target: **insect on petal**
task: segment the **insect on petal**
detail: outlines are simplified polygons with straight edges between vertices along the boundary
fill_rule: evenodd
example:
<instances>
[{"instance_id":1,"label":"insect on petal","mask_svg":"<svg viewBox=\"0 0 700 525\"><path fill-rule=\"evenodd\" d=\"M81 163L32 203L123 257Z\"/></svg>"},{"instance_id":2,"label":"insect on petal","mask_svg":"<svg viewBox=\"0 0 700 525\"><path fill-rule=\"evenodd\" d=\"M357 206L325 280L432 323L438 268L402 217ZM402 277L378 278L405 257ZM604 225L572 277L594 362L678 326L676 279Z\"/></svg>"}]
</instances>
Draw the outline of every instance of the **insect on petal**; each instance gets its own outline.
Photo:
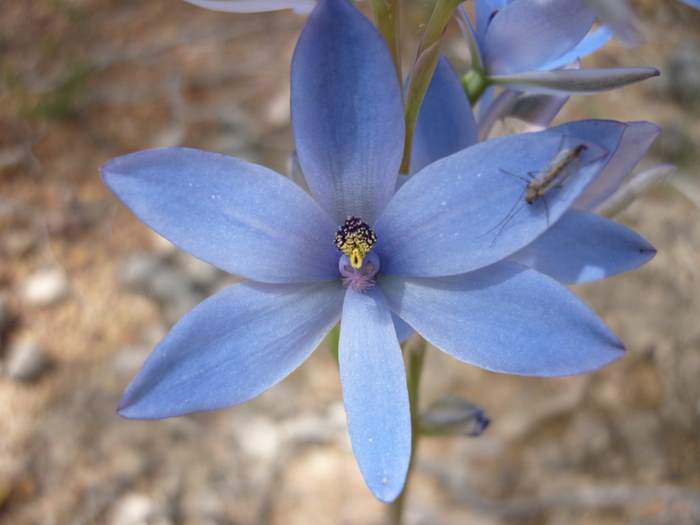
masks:
<instances>
[{"instance_id":1,"label":"insect on petal","mask_svg":"<svg viewBox=\"0 0 700 525\"><path fill-rule=\"evenodd\" d=\"M453 275L474 270L498 261L526 246L551 226L573 203L604 166L610 155L596 143L580 139L572 133L564 135L552 130L514 135L485 141L431 164L409 179L398 191L377 223L376 230L379 240L376 250L382 262L382 272L389 274L422 277ZM576 172L564 181L553 185L543 198L531 204L525 202L530 173L537 173L547 169L562 150L574 148L581 145L587 146L575 161ZM602 138L617 135L617 142L612 142L614 152L625 125L601 120L599 127Z\"/></svg>"}]
</instances>

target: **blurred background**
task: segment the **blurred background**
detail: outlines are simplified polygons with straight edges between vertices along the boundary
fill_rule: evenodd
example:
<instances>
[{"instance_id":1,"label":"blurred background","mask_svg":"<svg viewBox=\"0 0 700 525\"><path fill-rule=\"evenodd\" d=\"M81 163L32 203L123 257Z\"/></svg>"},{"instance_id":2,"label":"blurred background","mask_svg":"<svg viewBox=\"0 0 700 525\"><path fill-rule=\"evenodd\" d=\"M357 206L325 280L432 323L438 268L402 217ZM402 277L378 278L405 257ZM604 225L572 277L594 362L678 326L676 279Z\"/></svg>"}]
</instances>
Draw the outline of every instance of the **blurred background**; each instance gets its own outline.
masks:
<instances>
[{"instance_id":1,"label":"blurred background","mask_svg":"<svg viewBox=\"0 0 700 525\"><path fill-rule=\"evenodd\" d=\"M156 422L130 422L114 414L121 392L156 343L179 317L207 295L233 281L223 273L180 252L144 227L106 191L98 176L99 165L113 156L148 147L186 145L235 155L283 171L293 144L289 130L288 75L293 46L304 19L289 12L257 15L226 15L205 11L176 0L3 0L0 16L0 523L11 525L110 525L381 524L384 510L365 488L349 446L336 366L328 352L319 351L292 376L251 403L219 412ZM648 238L660 250L654 261L640 270L577 290L627 343L628 353L620 362L594 375L552 380L501 376L457 363L433 349L428 356L423 402L449 394L465 396L483 406L494 423L481 438L423 439L407 510L409 524L700 524L700 226L700 176L697 169L700 139L700 13L670 0L638 2L648 43L630 50L613 43L585 64L602 66L657 65L664 76L627 89L572 101L557 121L581 118L650 119L664 128L645 165L669 161L680 167L677 175L628 207L618 218ZM415 40L429 3L416 2L405 19L405 37ZM466 63L466 51L453 28L448 50L457 65Z\"/></svg>"}]
</instances>

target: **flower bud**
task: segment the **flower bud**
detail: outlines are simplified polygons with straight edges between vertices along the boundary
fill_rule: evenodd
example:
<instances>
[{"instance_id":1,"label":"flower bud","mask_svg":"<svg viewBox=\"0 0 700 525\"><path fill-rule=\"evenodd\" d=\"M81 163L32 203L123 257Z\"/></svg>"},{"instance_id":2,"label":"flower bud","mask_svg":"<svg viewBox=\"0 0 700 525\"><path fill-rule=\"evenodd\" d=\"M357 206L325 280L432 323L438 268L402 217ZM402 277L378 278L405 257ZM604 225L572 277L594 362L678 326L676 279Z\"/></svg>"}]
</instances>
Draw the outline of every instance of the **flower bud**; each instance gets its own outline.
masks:
<instances>
[{"instance_id":1,"label":"flower bud","mask_svg":"<svg viewBox=\"0 0 700 525\"><path fill-rule=\"evenodd\" d=\"M464 399L453 396L448 396L432 403L420 417L420 432L424 435L459 435L471 437L476 437L482 434L491 422L482 408Z\"/></svg>"}]
</instances>

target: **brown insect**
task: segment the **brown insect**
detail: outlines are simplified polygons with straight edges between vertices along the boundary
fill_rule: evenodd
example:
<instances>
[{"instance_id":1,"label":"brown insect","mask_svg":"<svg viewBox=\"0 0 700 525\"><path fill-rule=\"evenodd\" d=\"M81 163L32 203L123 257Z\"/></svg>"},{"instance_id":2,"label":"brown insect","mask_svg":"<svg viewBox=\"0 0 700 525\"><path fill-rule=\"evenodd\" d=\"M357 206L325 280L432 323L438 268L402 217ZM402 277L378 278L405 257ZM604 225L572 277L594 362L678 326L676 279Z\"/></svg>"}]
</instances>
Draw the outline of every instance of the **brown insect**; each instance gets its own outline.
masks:
<instances>
[{"instance_id":1,"label":"brown insect","mask_svg":"<svg viewBox=\"0 0 700 525\"><path fill-rule=\"evenodd\" d=\"M525 203L532 204L545 195L549 188L553 186L555 181L559 187L569 175L565 174L563 177L559 177L567 167L582 154L587 150L587 145L580 144L575 147L570 149L561 150L546 169L538 176L534 176L529 182L525 194Z\"/></svg>"},{"instance_id":2,"label":"brown insect","mask_svg":"<svg viewBox=\"0 0 700 525\"><path fill-rule=\"evenodd\" d=\"M562 187L565 181L577 171L567 169L589 148L584 144L579 144L574 147L560 150L546 168L536 173L529 172L526 177L503 170L501 172L521 180L527 184L522 193L504 219L484 235L498 229L498 233L493 237L492 246L507 225L522 208L523 201L529 206L542 199L548 223L549 223L549 210L547 202L544 198L551 189Z\"/></svg>"}]
</instances>

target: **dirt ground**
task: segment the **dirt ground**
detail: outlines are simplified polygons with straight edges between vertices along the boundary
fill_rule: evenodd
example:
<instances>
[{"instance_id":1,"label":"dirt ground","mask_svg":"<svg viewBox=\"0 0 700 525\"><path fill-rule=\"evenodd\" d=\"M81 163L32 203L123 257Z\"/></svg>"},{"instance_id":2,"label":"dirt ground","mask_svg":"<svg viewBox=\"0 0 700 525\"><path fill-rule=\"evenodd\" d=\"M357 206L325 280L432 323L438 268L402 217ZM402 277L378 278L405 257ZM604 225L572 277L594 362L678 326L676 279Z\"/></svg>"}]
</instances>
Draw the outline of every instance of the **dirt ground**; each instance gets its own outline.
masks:
<instances>
[{"instance_id":1,"label":"dirt ground","mask_svg":"<svg viewBox=\"0 0 700 525\"><path fill-rule=\"evenodd\" d=\"M218 412L157 422L127 422L114 413L120 394L151 348L181 314L231 279L155 237L109 194L98 178L99 164L116 155L153 146L189 145L234 155L283 171L292 146L288 122L288 64L303 18L289 13L244 16L210 13L175 0L7 0L0 11L0 521L9 525L126 525L381 524L384 510L364 486L349 447L336 365L323 348L289 378L249 404ZM700 524L700 227L698 157L694 145L700 142L700 14L670 0L641 3L648 43L631 50L615 44L588 63L600 65L659 65L665 76L625 90L573 101L559 120L593 117L654 120L665 128L647 163L671 162L680 166L677 177L635 202L619 217L658 247L656 259L640 270L577 290L621 336L628 349L626 357L607 369L587 376L549 380L498 375L457 363L434 349L429 352L423 396L425 403L448 394L463 395L484 407L493 423L483 437L424 439L407 509L407 524L596 524ZM460 60L465 51L454 42L448 47ZM406 33L418 34L410 16Z\"/></svg>"}]
</instances>

